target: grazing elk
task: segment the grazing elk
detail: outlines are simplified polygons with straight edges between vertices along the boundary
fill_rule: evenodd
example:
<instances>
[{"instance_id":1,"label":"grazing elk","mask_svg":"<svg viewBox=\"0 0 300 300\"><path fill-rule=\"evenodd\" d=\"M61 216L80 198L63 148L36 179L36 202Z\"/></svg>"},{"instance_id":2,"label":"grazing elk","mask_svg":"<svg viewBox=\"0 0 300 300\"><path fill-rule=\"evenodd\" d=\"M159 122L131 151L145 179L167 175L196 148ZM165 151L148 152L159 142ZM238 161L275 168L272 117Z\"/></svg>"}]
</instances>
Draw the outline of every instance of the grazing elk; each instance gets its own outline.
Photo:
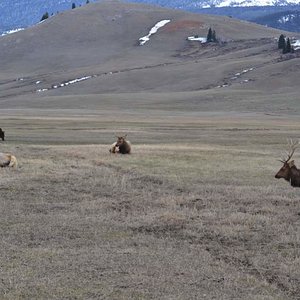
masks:
<instances>
[{"instance_id":1,"label":"grazing elk","mask_svg":"<svg viewBox=\"0 0 300 300\"><path fill-rule=\"evenodd\" d=\"M0 137L2 140L3 142L5 139L5 133L2 129L1 127L0 129Z\"/></svg>"},{"instance_id":2,"label":"grazing elk","mask_svg":"<svg viewBox=\"0 0 300 300\"><path fill-rule=\"evenodd\" d=\"M109 151L111 153L117 153L126 154L130 154L131 150L131 146L130 142L126 140L127 134L123 136L116 136L117 138L117 142L113 143Z\"/></svg>"},{"instance_id":3,"label":"grazing elk","mask_svg":"<svg viewBox=\"0 0 300 300\"><path fill-rule=\"evenodd\" d=\"M18 164L17 160L15 156L7 153L1 153L0 151L0 167L12 167L16 168Z\"/></svg>"},{"instance_id":4,"label":"grazing elk","mask_svg":"<svg viewBox=\"0 0 300 300\"><path fill-rule=\"evenodd\" d=\"M291 160L292 157L295 151L299 146L299 141L295 142L291 140L289 142L289 152L287 152L287 158L285 159L280 159L280 161L284 164L275 176L278 179L283 178L287 181L290 182L291 186L296 187L300 187L300 170L295 166L294 161L295 160Z\"/></svg>"}]
</instances>

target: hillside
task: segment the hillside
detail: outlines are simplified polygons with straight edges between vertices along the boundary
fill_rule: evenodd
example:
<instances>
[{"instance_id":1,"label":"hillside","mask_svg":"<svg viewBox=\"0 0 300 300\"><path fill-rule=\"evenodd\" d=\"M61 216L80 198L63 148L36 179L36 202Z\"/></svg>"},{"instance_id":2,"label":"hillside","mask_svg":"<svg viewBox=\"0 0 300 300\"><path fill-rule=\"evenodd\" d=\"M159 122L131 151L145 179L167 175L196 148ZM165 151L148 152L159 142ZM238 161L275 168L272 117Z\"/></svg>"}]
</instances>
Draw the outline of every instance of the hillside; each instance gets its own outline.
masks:
<instances>
[{"instance_id":1,"label":"hillside","mask_svg":"<svg viewBox=\"0 0 300 300\"><path fill-rule=\"evenodd\" d=\"M197 1L189 0L176 0L171 2L163 0L134 0L133 2L145 3L155 5L166 6L168 7L189 9L215 7L263 7L268 6L272 7L279 6L298 5L300 1L294 0L233 0L195 0Z\"/></svg>"},{"instance_id":2,"label":"hillside","mask_svg":"<svg viewBox=\"0 0 300 300\"><path fill-rule=\"evenodd\" d=\"M290 31L299 32L300 26L300 11L287 10L285 11L279 12L263 16L264 17L255 18L253 21L256 23L267 26L280 29L285 30L288 28Z\"/></svg>"},{"instance_id":3,"label":"hillside","mask_svg":"<svg viewBox=\"0 0 300 300\"><path fill-rule=\"evenodd\" d=\"M251 20L255 23L257 18L264 18L269 19L270 15L290 10L293 13L299 11L300 7L297 1L234 1L219 1L201 0L197 1L185 0L168 1L160 0L133 0L127 2L132 2L141 3L166 7L201 13L230 16L236 18L244 20ZM1 17L0 22L0 35L9 33L12 30L29 27L38 23L43 15L47 12L49 16L56 15L64 11L69 10L74 6L77 8L93 2L99 2L102 0L49 0L41 1L19 0L2 0L0 4ZM294 22L289 23L288 19L284 24L277 24L276 22L268 23L269 26L290 31L300 32L299 26L295 26ZM261 20L259 24L263 24Z\"/></svg>"}]
</instances>

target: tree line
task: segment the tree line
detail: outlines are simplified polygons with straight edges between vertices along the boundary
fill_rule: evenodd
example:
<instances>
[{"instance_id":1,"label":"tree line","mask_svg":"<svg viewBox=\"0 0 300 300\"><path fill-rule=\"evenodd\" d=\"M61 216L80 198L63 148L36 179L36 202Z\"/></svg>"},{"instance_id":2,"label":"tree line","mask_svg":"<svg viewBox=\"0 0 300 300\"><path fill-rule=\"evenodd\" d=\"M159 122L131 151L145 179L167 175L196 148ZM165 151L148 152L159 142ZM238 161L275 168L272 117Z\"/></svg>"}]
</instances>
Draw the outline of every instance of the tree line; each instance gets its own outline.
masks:
<instances>
[{"instance_id":1,"label":"tree line","mask_svg":"<svg viewBox=\"0 0 300 300\"><path fill-rule=\"evenodd\" d=\"M282 33L279 37L278 42L278 49L282 49L282 53L284 54L289 53L294 53L294 49L292 45L291 46L290 38L288 37L286 38Z\"/></svg>"}]
</instances>

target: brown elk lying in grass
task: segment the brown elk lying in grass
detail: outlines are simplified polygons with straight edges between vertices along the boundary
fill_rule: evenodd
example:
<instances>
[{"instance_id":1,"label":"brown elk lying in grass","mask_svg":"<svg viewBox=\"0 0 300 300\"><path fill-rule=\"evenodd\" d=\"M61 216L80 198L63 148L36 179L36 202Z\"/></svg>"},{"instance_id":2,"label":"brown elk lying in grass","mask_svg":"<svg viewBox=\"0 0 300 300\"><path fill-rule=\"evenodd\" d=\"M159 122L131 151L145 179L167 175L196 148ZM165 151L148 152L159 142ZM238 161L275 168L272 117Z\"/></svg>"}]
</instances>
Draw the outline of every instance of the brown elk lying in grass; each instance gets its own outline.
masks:
<instances>
[{"instance_id":1,"label":"brown elk lying in grass","mask_svg":"<svg viewBox=\"0 0 300 300\"><path fill-rule=\"evenodd\" d=\"M16 168L18 164L16 157L10 154L6 153L1 153L0 151L0 167L14 167Z\"/></svg>"},{"instance_id":2,"label":"brown elk lying in grass","mask_svg":"<svg viewBox=\"0 0 300 300\"><path fill-rule=\"evenodd\" d=\"M131 150L131 146L130 142L126 140L127 134L123 136L116 136L117 138L117 142L113 143L109 151L111 153L117 153L126 154L130 154Z\"/></svg>"},{"instance_id":3,"label":"brown elk lying in grass","mask_svg":"<svg viewBox=\"0 0 300 300\"><path fill-rule=\"evenodd\" d=\"M282 159L280 160L283 164L282 168L281 168L275 176L276 179L284 178L285 180L290 182L291 186L296 187L300 187L300 170L295 166L294 161L295 160L291 160L292 157L297 147L299 147L299 141L295 142L291 140L289 142L289 152L287 152L287 157L286 159Z\"/></svg>"}]
</instances>

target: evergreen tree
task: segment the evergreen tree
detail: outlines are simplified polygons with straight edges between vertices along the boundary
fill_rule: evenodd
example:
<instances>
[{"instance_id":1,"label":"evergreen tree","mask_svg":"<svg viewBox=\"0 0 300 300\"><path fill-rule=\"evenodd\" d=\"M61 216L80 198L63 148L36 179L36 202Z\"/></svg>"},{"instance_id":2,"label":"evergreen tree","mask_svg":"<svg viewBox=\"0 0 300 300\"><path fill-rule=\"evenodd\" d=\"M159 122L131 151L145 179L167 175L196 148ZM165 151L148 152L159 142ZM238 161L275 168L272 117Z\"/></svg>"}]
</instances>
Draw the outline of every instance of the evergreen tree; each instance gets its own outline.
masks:
<instances>
[{"instance_id":1,"label":"evergreen tree","mask_svg":"<svg viewBox=\"0 0 300 300\"><path fill-rule=\"evenodd\" d=\"M88 1L90 0L87 0L86 3L87 4L91 3Z\"/></svg>"},{"instance_id":2,"label":"evergreen tree","mask_svg":"<svg viewBox=\"0 0 300 300\"><path fill-rule=\"evenodd\" d=\"M211 42L212 40L212 30L213 29L209 28L207 36L207 42Z\"/></svg>"},{"instance_id":3,"label":"evergreen tree","mask_svg":"<svg viewBox=\"0 0 300 300\"><path fill-rule=\"evenodd\" d=\"M290 41L289 37L288 39L287 37L286 48L286 53L290 53L292 48Z\"/></svg>"},{"instance_id":4,"label":"evergreen tree","mask_svg":"<svg viewBox=\"0 0 300 300\"><path fill-rule=\"evenodd\" d=\"M282 49L282 53L285 54L287 53L287 47L285 42L284 45Z\"/></svg>"},{"instance_id":5,"label":"evergreen tree","mask_svg":"<svg viewBox=\"0 0 300 300\"><path fill-rule=\"evenodd\" d=\"M214 31L213 29L211 38L212 42L216 42L217 41L215 29Z\"/></svg>"},{"instance_id":6,"label":"evergreen tree","mask_svg":"<svg viewBox=\"0 0 300 300\"><path fill-rule=\"evenodd\" d=\"M72 9L75 9L76 7L75 3L72 3Z\"/></svg>"},{"instance_id":7,"label":"evergreen tree","mask_svg":"<svg viewBox=\"0 0 300 300\"><path fill-rule=\"evenodd\" d=\"M46 13L44 13L40 21L41 21L45 20L49 18L49 15L47 11Z\"/></svg>"},{"instance_id":8,"label":"evergreen tree","mask_svg":"<svg viewBox=\"0 0 300 300\"><path fill-rule=\"evenodd\" d=\"M278 49L284 49L285 45L285 36L282 34L281 34L278 40Z\"/></svg>"}]
</instances>

